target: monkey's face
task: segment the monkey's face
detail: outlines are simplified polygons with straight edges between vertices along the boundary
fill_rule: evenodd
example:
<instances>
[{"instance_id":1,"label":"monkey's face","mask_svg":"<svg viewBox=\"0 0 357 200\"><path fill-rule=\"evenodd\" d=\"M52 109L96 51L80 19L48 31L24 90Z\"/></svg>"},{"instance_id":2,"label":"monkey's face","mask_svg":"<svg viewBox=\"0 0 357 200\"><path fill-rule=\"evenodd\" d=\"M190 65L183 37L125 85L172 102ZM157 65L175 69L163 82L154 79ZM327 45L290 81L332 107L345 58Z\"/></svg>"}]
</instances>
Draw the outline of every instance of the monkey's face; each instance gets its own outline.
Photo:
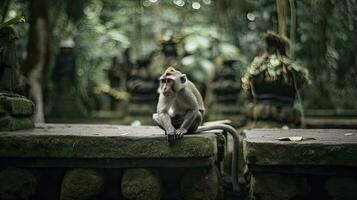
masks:
<instances>
[{"instance_id":1,"label":"monkey's face","mask_svg":"<svg viewBox=\"0 0 357 200\"><path fill-rule=\"evenodd\" d=\"M163 95L169 97L174 97L176 93L175 86L174 88L175 84L175 80L170 77L171 78L166 77L162 77L161 79L160 77L160 88Z\"/></svg>"},{"instance_id":2,"label":"monkey's face","mask_svg":"<svg viewBox=\"0 0 357 200\"><path fill-rule=\"evenodd\" d=\"M160 89L163 95L168 97L172 97L176 96L179 91L186 86L186 75L181 73L181 72L176 70L172 67L169 67L165 72L160 78Z\"/></svg>"}]
</instances>

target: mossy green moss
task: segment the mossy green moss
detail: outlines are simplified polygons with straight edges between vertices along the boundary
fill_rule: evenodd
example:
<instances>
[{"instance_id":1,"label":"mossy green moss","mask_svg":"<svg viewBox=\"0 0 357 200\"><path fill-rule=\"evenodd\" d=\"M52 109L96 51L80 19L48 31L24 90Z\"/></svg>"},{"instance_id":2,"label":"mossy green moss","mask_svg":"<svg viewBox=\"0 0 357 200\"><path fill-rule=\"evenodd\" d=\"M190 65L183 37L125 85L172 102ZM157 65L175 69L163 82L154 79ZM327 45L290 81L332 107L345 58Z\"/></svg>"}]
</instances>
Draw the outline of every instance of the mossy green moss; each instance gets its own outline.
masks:
<instances>
[{"instance_id":1,"label":"mossy green moss","mask_svg":"<svg viewBox=\"0 0 357 200\"><path fill-rule=\"evenodd\" d=\"M65 176L62 183L61 193L60 200L84 200L95 199L96 197L101 191L103 187L104 180L100 173L95 170L89 169L73 169L75 170L68 171Z\"/></svg>"},{"instance_id":2,"label":"mossy green moss","mask_svg":"<svg viewBox=\"0 0 357 200\"><path fill-rule=\"evenodd\" d=\"M129 200L160 200L163 192L162 189L162 185L161 180L157 172L152 170L146 169L128 169L124 174L122 179L121 186L122 193L125 198Z\"/></svg>"},{"instance_id":3,"label":"mossy green moss","mask_svg":"<svg viewBox=\"0 0 357 200\"><path fill-rule=\"evenodd\" d=\"M38 183L37 178L30 170L24 169L13 168L9 168L0 172L0 199L5 200L23 199L27 199L36 192L37 184Z\"/></svg>"},{"instance_id":4,"label":"mossy green moss","mask_svg":"<svg viewBox=\"0 0 357 200\"><path fill-rule=\"evenodd\" d=\"M305 186L308 185L305 178L297 175L288 175L259 173L255 173L252 177L250 188L250 193L249 195L250 199L273 200L280 200L293 199L303 195L308 192L309 188Z\"/></svg>"},{"instance_id":5,"label":"mossy green moss","mask_svg":"<svg viewBox=\"0 0 357 200\"><path fill-rule=\"evenodd\" d=\"M32 116L34 112L34 103L22 96L16 94L10 93L0 93L0 131L7 131L25 129L32 128L34 127L34 123L32 119Z\"/></svg>"},{"instance_id":6,"label":"mossy green moss","mask_svg":"<svg viewBox=\"0 0 357 200\"><path fill-rule=\"evenodd\" d=\"M12 116L32 116L34 112L34 103L31 101L23 97L7 97L2 100L5 105L5 106Z\"/></svg>"},{"instance_id":7,"label":"mossy green moss","mask_svg":"<svg viewBox=\"0 0 357 200\"><path fill-rule=\"evenodd\" d=\"M17 118L9 116L2 116L4 117L0 117L0 131L10 131L17 130L34 128L34 123L32 118L28 117L21 117Z\"/></svg>"}]
</instances>

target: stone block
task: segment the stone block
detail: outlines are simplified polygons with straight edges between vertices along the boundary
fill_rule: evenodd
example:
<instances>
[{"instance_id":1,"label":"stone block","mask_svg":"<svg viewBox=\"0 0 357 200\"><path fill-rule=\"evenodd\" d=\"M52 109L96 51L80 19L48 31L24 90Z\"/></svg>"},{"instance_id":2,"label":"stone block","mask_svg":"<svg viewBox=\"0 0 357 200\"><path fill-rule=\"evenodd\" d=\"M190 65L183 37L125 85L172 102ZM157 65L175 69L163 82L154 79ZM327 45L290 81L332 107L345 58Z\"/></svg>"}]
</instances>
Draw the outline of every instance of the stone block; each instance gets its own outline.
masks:
<instances>
[{"instance_id":1,"label":"stone block","mask_svg":"<svg viewBox=\"0 0 357 200\"><path fill-rule=\"evenodd\" d=\"M325 187L328 194L331 198L333 200L356 200L357 198L357 177L356 177L334 176L336 177L331 177L326 180L326 184Z\"/></svg>"},{"instance_id":2,"label":"stone block","mask_svg":"<svg viewBox=\"0 0 357 200\"><path fill-rule=\"evenodd\" d=\"M217 152L217 143L215 133L185 135L182 140L177 141L175 145L169 145L163 131L157 127L153 126L142 126L138 127L105 125L74 125L46 124L48 125L39 126L35 129L31 130L11 132L4 132L0 133L0 157L39 158L111 158L115 159L126 158L140 158L151 159L160 158L164 159L177 158L208 158L216 156Z\"/></svg>"},{"instance_id":3,"label":"stone block","mask_svg":"<svg viewBox=\"0 0 357 200\"><path fill-rule=\"evenodd\" d=\"M34 123L32 118L28 117L21 117L17 118L10 116L3 116L1 117L0 118L0 131L9 131L25 129L29 129L34 127Z\"/></svg>"},{"instance_id":4,"label":"stone block","mask_svg":"<svg viewBox=\"0 0 357 200\"><path fill-rule=\"evenodd\" d=\"M246 138L244 141L244 157L248 164L253 165L273 166L278 165L302 165L317 166L321 165L332 166L357 166L357 130L331 129L291 129L287 130L279 129L254 129L245 131ZM279 138L288 137L292 137L294 136L299 136L304 138L305 140L299 142L285 141L280 141Z\"/></svg>"},{"instance_id":5,"label":"stone block","mask_svg":"<svg viewBox=\"0 0 357 200\"><path fill-rule=\"evenodd\" d=\"M182 195L185 200L215 200L220 199L219 196L220 190L218 170L215 168L201 168L199 169L192 169L185 173L181 181L181 191Z\"/></svg>"},{"instance_id":6,"label":"stone block","mask_svg":"<svg viewBox=\"0 0 357 200\"><path fill-rule=\"evenodd\" d=\"M26 169L12 168L7 168L9 169L5 169L0 172L0 199L4 200L25 199L29 199L31 195L33 195L36 191L38 183L37 177L31 171Z\"/></svg>"},{"instance_id":7,"label":"stone block","mask_svg":"<svg viewBox=\"0 0 357 200\"><path fill-rule=\"evenodd\" d=\"M121 190L124 197L129 200L160 200L163 192L161 180L159 176L158 172L148 169L129 169L124 172L121 183Z\"/></svg>"},{"instance_id":8,"label":"stone block","mask_svg":"<svg viewBox=\"0 0 357 200\"><path fill-rule=\"evenodd\" d=\"M0 101L4 101L1 103L3 103L11 115L12 116L32 116L34 112L34 103L28 99L27 99L23 97L7 97L0 100Z\"/></svg>"},{"instance_id":9,"label":"stone block","mask_svg":"<svg viewBox=\"0 0 357 200\"><path fill-rule=\"evenodd\" d=\"M249 195L249 199L264 200L279 200L296 199L300 198L304 196L309 192L309 188L306 180L304 177L293 175L286 175L267 173L254 173L251 179Z\"/></svg>"},{"instance_id":10,"label":"stone block","mask_svg":"<svg viewBox=\"0 0 357 200\"><path fill-rule=\"evenodd\" d=\"M95 170L91 169L74 169L67 172L64 177L62 184L61 192L60 196L60 200L86 200L95 199L99 195L102 190L104 182L103 178L101 174Z\"/></svg>"}]
</instances>

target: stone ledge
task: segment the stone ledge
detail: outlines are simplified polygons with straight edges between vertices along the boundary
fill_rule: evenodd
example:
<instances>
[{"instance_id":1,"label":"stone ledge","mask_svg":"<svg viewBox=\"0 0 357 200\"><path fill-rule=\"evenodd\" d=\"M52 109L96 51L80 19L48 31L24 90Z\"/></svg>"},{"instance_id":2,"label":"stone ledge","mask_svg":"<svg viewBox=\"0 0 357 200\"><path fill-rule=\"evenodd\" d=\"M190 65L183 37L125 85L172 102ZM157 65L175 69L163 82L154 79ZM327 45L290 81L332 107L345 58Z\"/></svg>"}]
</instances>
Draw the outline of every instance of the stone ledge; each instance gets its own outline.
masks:
<instances>
[{"instance_id":1,"label":"stone ledge","mask_svg":"<svg viewBox=\"0 0 357 200\"><path fill-rule=\"evenodd\" d=\"M156 127L152 126L131 127L127 126L99 125L44 124L46 125L37 125L35 129L10 132L0 132L0 159L19 158L48 158L53 159L57 158L68 159L136 159L140 158L151 159L167 159L204 158L211 159L217 155L217 143L215 134L211 133L207 134L186 135L182 140L177 141L175 145L169 145L163 131Z\"/></svg>"},{"instance_id":2,"label":"stone ledge","mask_svg":"<svg viewBox=\"0 0 357 200\"><path fill-rule=\"evenodd\" d=\"M244 141L244 157L247 163L251 165L259 165L268 166L283 165L287 166L294 165L325 166L338 166L357 167L357 130L322 129L292 129L288 130L276 129L253 129L244 131L246 137ZM292 136L301 136L304 138L315 138L315 140L310 140L298 142L284 141L279 141L278 138L283 137L290 137Z\"/></svg>"}]
</instances>

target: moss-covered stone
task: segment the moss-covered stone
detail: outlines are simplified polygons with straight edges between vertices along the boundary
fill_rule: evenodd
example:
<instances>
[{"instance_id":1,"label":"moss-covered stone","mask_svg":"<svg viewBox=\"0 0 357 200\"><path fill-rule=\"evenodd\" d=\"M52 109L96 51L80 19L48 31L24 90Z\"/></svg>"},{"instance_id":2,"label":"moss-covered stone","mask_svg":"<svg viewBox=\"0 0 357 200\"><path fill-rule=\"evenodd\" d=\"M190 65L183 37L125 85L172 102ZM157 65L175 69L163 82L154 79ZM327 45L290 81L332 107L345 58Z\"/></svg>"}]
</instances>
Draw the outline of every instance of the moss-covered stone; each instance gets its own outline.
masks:
<instances>
[{"instance_id":1,"label":"moss-covered stone","mask_svg":"<svg viewBox=\"0 0 357 200\"><path fill-rule=\"evenodd\" d=\"M211 158L216 156L217 152L217 145L215 133L186 135L182 140L177 141L175 145L169 145L163 131L156 127L152 126L142 126L138 127L122 126L100 125L57 125L50 124L31 130L11 132L0 132L0 157L35 158L109 158L117 159L124 158L141 158L150 159L159 158L163 159L178 158Z\"/></svg>"},{"instance_id":2,"label":"moss-covered stone","mask_svg":"<svg viewBox=\"0 0 357 200\"><path fill-rule=\"evenodd\" d=\"M19 83L19 73L16 71L15 67L9 67L11 68L6 67L1 69L3 70L2 74L2 77L0 77L0 90L13 91L21 91L21 87ZM9 54L12 55L16 55L13 53ZM0 53L1 55L1 51ZM2 64L1 62L0 64Z\"/></svg>"},{"instance_id":3,"label":"moss-covered stone","mask_svg":"<svg viewBox=\"0 0 357 200\"><path fill-rule=\"evenodd\" d=\"M124 197L129 200L160 200L163 192L162 189L162 185L161 180L157 172L152 170L146 169L129 169L124 172L122 179L121 186L121 190Z\"/></svg>"},{"instance_id":4,"label":"moss-covered stone","mask_svg":"<svg viewBox=\"0 0 357 200\"><path fill-rule=\"evenodd\" d=\"M12 116L32 116L34 112L34 103L31 101L23 97L5 97L0 100L5 106L11 115Z\"/></svg>"},{"instance_id":5,"label":"moss-covered stone","mask_svg":"<svg viewBox=\"0 0 357 200\"><path fill-rule=\"evenodd\" d=\"M263 200L283 200L292 199L303 196L309 192L309 188L304 186L308 186L307 185L306 179L300 176L292 175L269 174L261 173L254 173L251 180L250 190L249 197L250 199Z\"/></svg>"},{"instance_id":6,"label":"moss-covered stone","mask_svg":"<svg viewBox=\"0 0 357 200\"><path fill-rule=\"evenodd\" d=\"M26 129L34 127L34 123L31 117L34 112L34 106L33 102L20 95L12 93L0 93L0 131L15 130Z\"/></svg>"},{"instance_id":7,"label":"moss-covered stone","mask_svg":"<svg viewBox=\"0 0 357 200\"><path fill-rule=\"evenodd\" d=\"M28 117L21 117L17 118L10 116L2 116L4 117L0 117L0 131L9 131L25 129L34 128L34 123L32 118Z\"/></svg>"},{"instance_id":8,"label":"moss-covered stone","mask_svg":"<svg viewBox=\"0 0 357 200\"><path fill-rule=\"evenodd\" d=\"M95 170L89 169L73 169L75 170L68 171L65 175L62 184L61 192L60 196L60 200L84 200L95 199L99 195L102 190L104 181L102 175Z\"/></svg>"},{"instance_id":9,"label":"moss-covered stone","mask_svg":"<svg viewBox=\"0 0 357 200\"><path fill-rule=\"evenodd\" d=\"M185 174L182 179L181 184L181 191L182 195L185 200L217 200L219 197L220 186L219 183L219 176L216 168L202 168L198 169L192 169Z\"/></svg>"},{"instance_id":10,"label":"moss-covered stone","mask_svg":"<svg viewBox=\"0 0 357 200\"><path fill-rule=\"evenodd\" d=\"M0 172L0 199L5 200L23 199L27 199L36 192L38 182L36 177L30 170L24 169L13 168L9 168Z\"/></svg>"},{"instance_id":11,"label":"moss-covered stone","mask_svg":"<svg viewBox=\"0 0 357 200\"><path fill-rule=\"evenodd\" d=\"M330 165L343 166L357 166L357 130L317 129L291 129L287 130L277 129L253 129L251 130L246 130L245 133L246 138L243 145L244 157L247 163L253 165L266 165L270 166L275 165L308 165L312 166L323 165L332 166ZM285 141L280 141L279 138L293 137L294 136L298 136L303 137L304 140L299 142ZM350 136L345 136L346 132L350 134Z\"/></svg>"},{"instance_id":12,"label":"moss-covered stone","mask_svg":"<svg viewBox=\"0 0 357 200\"><path fill-rule=\"evenodd\" d=\"M6 115L7 113L7 111L4 104L2 103L0 103L0 117ZM0 100L1 102L1 98Z\"/></svg>"},{"instance_id":13,"label":"moss-covered stone","mask_svg":"<svg viewBox=\"0 0 357 200\"><path fill-rule=\"evenodd\" d=\"M357 179L356 177L352 177L334 176L336 177L331 177L327 179L325 187L327 192L331 198L333 200L356 200L357 198Z\"/></svg>"}]
</instances>

